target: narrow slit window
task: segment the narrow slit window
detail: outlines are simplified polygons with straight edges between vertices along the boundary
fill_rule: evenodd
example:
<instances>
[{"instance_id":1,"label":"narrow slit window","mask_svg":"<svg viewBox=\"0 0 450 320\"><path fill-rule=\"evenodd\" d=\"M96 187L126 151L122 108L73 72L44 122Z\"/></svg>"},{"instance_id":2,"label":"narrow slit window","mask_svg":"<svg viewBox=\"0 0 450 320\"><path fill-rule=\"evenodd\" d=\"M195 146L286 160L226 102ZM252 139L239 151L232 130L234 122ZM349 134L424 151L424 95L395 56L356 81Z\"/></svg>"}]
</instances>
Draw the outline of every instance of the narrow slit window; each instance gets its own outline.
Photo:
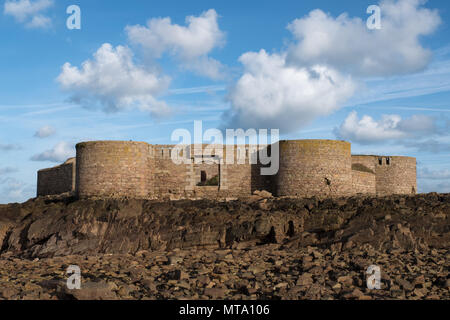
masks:
<instances>
[{"instance_id":1,"label":"narrow slit window","mask_svg":"<svg viewBox=\"0 0 450 320\"><path fill-rule=\"evenodd\" d=\"M379 165L382 165L382 158L380 158L382 157L378 158Z\"/></svg>"},{"instance_id":2,"label":"narrow slit window","mask_svg":"<svg viewBox=\"0 0 450 320\"><path fill-rule=\"evenodd\" d=\"M389 165L390 165L390 159L388 156L386 159L386 164Z\"/></svg>"},{"instance_id":3,"label":"narrow slit window","mask_svg":"<svg viewBox=\"0 0 450 320\"><path fill-rule=\"evenodd\" d=\"M207 181L207 176L206 171L201 171L201 182L204 183Z\"/></svg>"}]
</instances>

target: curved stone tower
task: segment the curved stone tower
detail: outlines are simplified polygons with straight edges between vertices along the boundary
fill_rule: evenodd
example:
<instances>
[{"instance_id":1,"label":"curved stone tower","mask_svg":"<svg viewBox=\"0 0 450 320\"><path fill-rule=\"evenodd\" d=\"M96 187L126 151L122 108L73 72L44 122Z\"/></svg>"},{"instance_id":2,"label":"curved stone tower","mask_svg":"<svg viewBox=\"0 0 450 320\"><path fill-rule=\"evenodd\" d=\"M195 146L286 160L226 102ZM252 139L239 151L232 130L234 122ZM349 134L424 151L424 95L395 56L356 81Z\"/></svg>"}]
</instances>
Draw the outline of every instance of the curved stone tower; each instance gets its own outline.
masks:
<instances>
[{"instance_id":1,"label":"curved stone tower","mask_svg":"<svg viewBox=\"0 0 450 320\"><path fill-rule=\"evenodd\" d=\"M93 141L76 144L76 193L80 198L92 196L119 197L123 196L141 198L147 197L150 189L151 177L150 159L151 146L144 142L120 141Z\"/></svg>"},{"instance_id":2,"label":"curved stone tower","mask_svg":"<svg viewBox=\"0 0 450 320\"><path fill-rule=\"evenodd\" d=\"M280 141L280 166L278 174L276 178L276 192L278 196L303 196L307 197L316 196L344 196L352 194L351 144L345 141L323 140L290 140L288 141Z\"/></svg>"}]
</instances>

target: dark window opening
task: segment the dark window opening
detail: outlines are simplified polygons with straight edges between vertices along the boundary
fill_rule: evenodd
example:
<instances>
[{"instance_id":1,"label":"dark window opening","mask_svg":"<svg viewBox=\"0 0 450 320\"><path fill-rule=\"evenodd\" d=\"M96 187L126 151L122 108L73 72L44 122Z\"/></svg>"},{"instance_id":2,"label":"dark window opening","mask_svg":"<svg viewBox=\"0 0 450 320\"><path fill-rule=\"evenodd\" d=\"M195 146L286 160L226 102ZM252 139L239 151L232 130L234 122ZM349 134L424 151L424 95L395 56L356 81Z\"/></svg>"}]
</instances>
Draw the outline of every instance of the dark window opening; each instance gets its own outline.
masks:
<instances>
[{"instance_id":1,"label":"dark window opening","mask_svg":"<svg viewBox=\"0 0 450 320\"><path fill-rule=\"evenodd\" d=\"M201 171L201 182L204 183L207 181L207 176L206 171Z\"/></svg>"},{"instance_id":2,"label":"dark window opening","mask_svg":"<svg viewBox=\"0 0 450 320\"><path fill-rule=\"evenodd\" d=\"M204 177L203 175L201 177L202 181L197 184L197 186L219 186L219 175L216 175L213 177L212 178L203 180ZM205 179L206 177L206 171L205 173ZM203 174L204 170L203 172L202 170L202 174Z\"/></svg>"},{"instance_id":3,"label":"dark window opening","mask_svg":"<svg viewBox=\"0 0 450 320\"><path fill-rule=\"evenodd\" d=\"M378 158L379 165L382 165L382 158Z\"/></svg>"},{"instance_id":4,"label":"dark window opening","mask_svg":"<svg viewBox=\"0 0 450 320\"><path fill-rule=\"evenodd\" d=\"M293 221L289 221L288 226L287 236L289 237L293 237L295 234L295 229Z\"/></svg>"},{"instance_id":5,"label":"dark window opening","mask_svg":"<svg viewBox=\"0 0 450 320\"><path fill-rule=\"evenodd\" d=\"M330 186L331 184L331 180L329 178L325 178L325 181L326 185Z\"/></svg>"},{"instance_id":6,"label":"dark window opening","mask_svg":"<svg viewBox=\"0 0 450 320\"><path fill-rule=\"evenodd\" d=\"M388 158L390 157L386 158L386 164L389 165L390 165L390 158Z\"/></svg>"}]
</instances>

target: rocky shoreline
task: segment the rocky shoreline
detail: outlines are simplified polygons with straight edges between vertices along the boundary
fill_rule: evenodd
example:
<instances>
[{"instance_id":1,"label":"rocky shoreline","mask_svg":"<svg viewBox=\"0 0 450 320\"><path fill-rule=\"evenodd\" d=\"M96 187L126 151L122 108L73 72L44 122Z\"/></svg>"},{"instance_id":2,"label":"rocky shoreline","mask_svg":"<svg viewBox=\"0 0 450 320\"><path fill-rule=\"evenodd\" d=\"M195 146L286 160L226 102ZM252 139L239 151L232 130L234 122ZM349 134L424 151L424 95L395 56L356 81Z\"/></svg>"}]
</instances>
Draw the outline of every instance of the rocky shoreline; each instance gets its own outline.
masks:
<instances>
[{"instance_id":1,"label":"rocky shoreline","mask_svg":"<svg viewBox=\"0 0 450 320\"><path fill-rule=\"evenodd\" d=\"M37 198L22 204L0 205L0 299L253 299L450 299L450 194L431 194L412 196L392 196L381 198L357 197L338 199L301 199L273 198L264 193L245 199L223 202L205 200L164 202L128 199L108 200L89 200ZM82 289L67 289L67 269L71 265L78 265L81 271ZM368 289L366 269L371 265L379 266L381 271L381 290Z\"/></svg>"}]
</instances>

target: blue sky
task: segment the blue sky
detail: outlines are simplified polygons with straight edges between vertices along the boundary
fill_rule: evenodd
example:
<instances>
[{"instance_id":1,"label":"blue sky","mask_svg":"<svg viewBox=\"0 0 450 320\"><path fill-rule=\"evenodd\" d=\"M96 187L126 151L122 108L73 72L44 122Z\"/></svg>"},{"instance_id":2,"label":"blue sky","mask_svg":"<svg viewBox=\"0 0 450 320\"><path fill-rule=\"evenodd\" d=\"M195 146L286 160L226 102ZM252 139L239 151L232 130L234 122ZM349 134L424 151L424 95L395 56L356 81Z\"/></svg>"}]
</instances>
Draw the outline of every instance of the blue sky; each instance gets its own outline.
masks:
<instances>
[{"instance_id":1,"label":"blue sky","mask_svg":"<svg viewBox=\"0 0 450 320\"><path fill-rule=\"evenodd\" d=\"M139 140L157 144L170 143L171 132L179 128L193 129L193 120L203 120L204 128L279 128L285 139L343 139L352 142L352 153L416 156L418 160L419 192L450 192L450 45L449 38L450 4L446 1L393 0L389 1L267 1L102 1L9 0L0 2L0 127L0 203L23 201L35 195L37 170L55 165L74 154L74 145L79 141L105 139ZM381 30L368 30L366 24L368 6L374 4L381 7ZM75 4L81 8L81 30L68 30L66 7Z\"/></svg>"}]
</instances>

